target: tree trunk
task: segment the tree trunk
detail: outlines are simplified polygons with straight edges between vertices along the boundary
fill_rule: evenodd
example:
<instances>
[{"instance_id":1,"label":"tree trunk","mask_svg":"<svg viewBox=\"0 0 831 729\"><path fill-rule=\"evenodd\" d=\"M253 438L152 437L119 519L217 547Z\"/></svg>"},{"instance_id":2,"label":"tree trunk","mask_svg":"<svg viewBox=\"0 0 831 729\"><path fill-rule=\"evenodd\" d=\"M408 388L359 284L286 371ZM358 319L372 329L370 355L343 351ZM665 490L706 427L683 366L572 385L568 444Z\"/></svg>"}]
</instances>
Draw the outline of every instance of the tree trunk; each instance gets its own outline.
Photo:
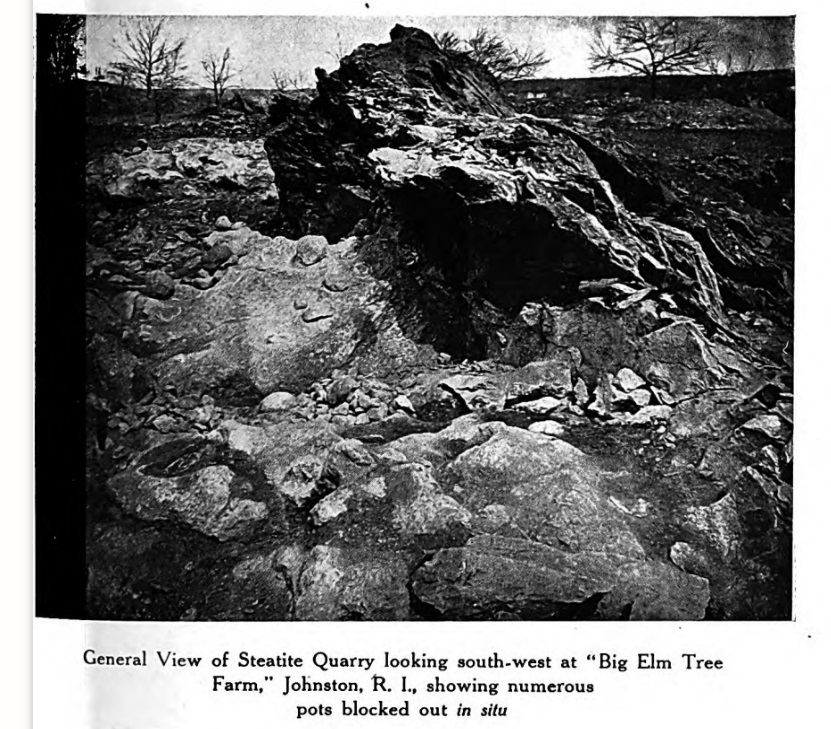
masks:
<instances>
[{"instance_id":1,"label":"tree trunk","mask_svg":"<svg viewBox=\"0 0 831 729\"><path fill-rule=\"evenodd\" d=\"M657 74L653 71L650 75L650 88L651 100L654 101L657 97Z\"/></svg>"},{"instance_id":2,"label":"tree trunk","mask_svg":"<svg viewBox=\"0 0 831 729\"><path fill-rule=\"evenodd\" d=\"M165 100L164 96L165 92L162 88L157 88L153 90L152 97L152 103L155 121L156 124L160 124L164 113L164 106Z\"/></svg>"}]
</instances>

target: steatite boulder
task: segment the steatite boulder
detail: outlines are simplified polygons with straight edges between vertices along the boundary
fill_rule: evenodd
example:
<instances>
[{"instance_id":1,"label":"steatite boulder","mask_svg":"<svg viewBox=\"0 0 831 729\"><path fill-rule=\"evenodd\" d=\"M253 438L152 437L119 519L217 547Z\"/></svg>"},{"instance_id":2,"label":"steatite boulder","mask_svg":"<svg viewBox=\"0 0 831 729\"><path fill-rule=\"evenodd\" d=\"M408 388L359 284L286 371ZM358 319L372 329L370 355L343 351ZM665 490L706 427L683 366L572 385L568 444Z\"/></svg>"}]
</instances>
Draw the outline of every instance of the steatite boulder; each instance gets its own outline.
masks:
<instances>
[{"instance_id":1,"label":"steatite boulder","mask_svg":"<svg viewBox=\"0 0 831 729\"><path fill-rule=\"evenodd\" d=\"M482 536L473 538L463 547L442 550L416 571L413 580L413 594L420 601L446 619L520 618L529 619L588 618L598 611L599 616L613 619L648 620L686 620L703 618L709 599L708 580L681 572L670 564L646 561L624 563L617 556L600 553L571 553L522 539Z\"/></svg>"},{"instance_id":2,"label":"steatite boulder","mask_svg":"<svg viewBox=\"0 0 831 729\"><path fill-rule=\"evenodd\" d=\"M453 498L443 492L428 468L420 464L406 464L393 469L386 481L389 497L395 503L393 517L393 521L397 529L402 533L409 536L439 533L459 526L464 527L469 526L471 514Z\"/></svg>"},{"instance_id":3,"label":"steatite boulder","mask_svg":"<svg viewBox=\"0 0 831 729\"><path fill-rule=\"evenodd\" d=\"M467 449L445 467L445 482L459 486L459 501L474 512L494 503L504 506L517 533L524 533L543 543L557 546L564 545L570 550L616 553L635 559L643 558L645 553L628 524L608 502L601 491L603 474L586 454L562 440L512 427L504 426L483 443Z\"/></svg>"},{"instance_id":4,"label":"steatite boulder","mask_svg":"<svg viewBox=\"0 0 831 729\"><path fill-rule=\"evenodd\" d=\"M735 497L732 493L725 496L714 503L706 506L688 507L685 517L685 525L700 536L724 558L735 551L738 545L740 530L739 516L737 512Z\"/></svg>"},{"instance_id":5,"label":"steatite boulder","mask_svg":"<svg viewBox=\"0 0 831 729\"><path fill-rule=\"evenodd\" d=\"M504 384L491 377L475 375L454 375L442 381L441 386L463 401L469 411L480 410L504 410L506 399L506 388Z\"/></svg>"},{"instance_id":6,"label":"steatite boulder","mask_svg":"<svg viewBox=\"0 0 831 729\"><path fill-rule=\"evenodd\" d=\"M581 357L578 350L571 352L564 350L554 351L548 359L531 362L502 376L506 384L506 399L509 404L518 401L525 401L546 396L562 399L572 392L572 374L580 363Z\"/></svg>"},{"instance_id":7,"label":"steatite boulder","mask_svg":"<svg viewBox=\"0 0 831 729\"><path fill-rule=\"evenodd\" d=\"M303 620L406 620L409 613L409 594L406 588L407 580L406 563L393 553L373 554L359 550L317 545L302 561L298 573L294 619Z\"/></svg>"},{"instance_id":8,"label":"steatite boulder","mask_svg":"<svg viewBox=\"0 0 831 729\"><path fill-rule=\"evenodd\" d=\"M125 201L150 199L164 186L184 181L184 174L175 168L175 159L171 153L147 149L136 154L125 155L118 153L108 154L89 163L86 170L88 190L106 198Z\"/></svg>"},{"instance_id":9,"label":"steatite boulder","mask_svg":"<svg viewBox=\"0 0 831 729\"><path fill-rule=\"evenodd\" d=\"M178 140L169 146L175 160L176 168L188 177L204 181L213 186L234 189L240 188L255 191L267 190L273 182L273 174L267 162L262 144L259 140L246 140L232 141L204 137Z\"/></svg>"},{"instance_id":10,"label":"steatite boulder","mask_svg":"<svg viewBox=\"0 0 831 729\"><path fill-rule=\"evenodd\" d=\"M469 408L464 398L455 392L435 382L432 382L421 387L410 394L410 399L417 417L425 421L448 421L469 411Z\"/></svg>"},{"instance_id":11,"label":"steatite boulder","mask_svg":"<svg viewBox=\"0 0 831 729\"><path fill-rule=\"evenodd\" d=\"M208 138L189 138L176 140L158 149L145 148L134 154L110 153L88 163L86 171L88 191L116 201L140 201L154 198L165 188L193 185L260 191L267 190L273 184L274 176L268 163L261 141L231 141L214 137Z\"/></svg>"},{"instance_id":12,"label":"steatite boulder","mask_svg":"<svg viewBox=\"0 0 831 729\"><path fill-rule=\"evenodd\" d=\"M274 243L267 237L244 226L243 228L213 231L205 240L205 244L208 248L206 256L217 255L212 252L219 249L228 249L232 255L239 257L246 256L253 248L273 247ZM278 245L281 239L276 239Z\"/></svg>"},{"instance_id":13,"label":"steatite boulder","mask_svg":"<svg viewBox=\"0 0 831 729\"><path fill-rule=\"evenodd\" d=\"M533 423L529 426L528 430L533 433L538 433L553 437L559 437L563 435L565 431L564 425L552 420L546 420Z\"/></svg>"},{"instance_id":14,"label":"steatite boulder","mask_svg":"<svg viewBox=\"0 0 831 729\"><path fill-rule=\"evenodd\" d=\"M645 380L647 385L658 389L670 403L709 391L715 388L738 387L742 383L759 377L755 368L724 345L712 342L699 324L687 317L662 314L655 300L643 300L620 312L600 301L591 300L579 306L566 308L549 305L528 305L519 312L508 332L509 344L504 354L517 363L540 358L540 353L574 348L580 351L580 361L574 365L574 374L591 386L600 387L598 412L613 409L616 390L626 396L625 387L619 388L612 373L627 371L638 373L637 380L626 374L626 386ZM635 396L637 406L641 406L641 395Z\"/></svg>"},{"instance_id":15,"label":"steatite boulder","mask_svg":"<svg viewBox=\"0 0 831 729\"><path fill-rule=\"evenodd\" d=\"M294 406L296 402L296 397L292 393L283 391L278 391L270 394L260 402L259 408L261 412L282 412L288 410Z\"/></svg>"},{"instance_id":16,"label":"steatite boulder","mask_svg":"<svg viewBox=\"0 0 831 729\"><path fill-rule=\"evenodd\" d=\"M649 427L671 418L675 404L716 388L734 387L756 374L725 339L716 343L712 332L725 324L721 288L726 268L717 275L699 237L641 214L665 193L633 172L617 154L564 125L513 112L485 72L441 51L422 31L398 27L387 44L363 46L344 59L338 71L321 78L314 101L277 101L272 110L273 129L264 143L279 191L286 223L296 234L353 231L364 235L363 250L372 270L391 281L389 311L405 337L459 358L485 359L522 368L509 373L462 372L409 392L405 411L429 422L444 421L460 413L512 409L532 417L566 410L619 424ZM336 205L346 188L358 190L367 207ZM425 446L418 462L442 462L443 454ZM306 316L325 317L332 313L324 309ZM476 515L462 495L453 495Z\"/></svg>"},{"instance_id":17,"label":"steatite boulder","mask_svg":"<svg viewBox=\"0 0 831 729\"><path fill-rule=\"evenodd\" d=\"M235 421L225 421L220 425L231 453L243 458L260 470L269 484L297 506L304 506L312 500L325 494L320 484L329 450L339 439L329 427L320 423L302 423L287 421L264 427L241 424Z\"/></svg>"},{"instance_id":18,"label":"steatite boulder","mask_svg":"<svg viewBox=\"0 0 831 729\"><path fill-rule=\"evenodd\" d=\"M270 621L292 619L292 600L291 587L284 572L275 561L276 552L265 553L256 553L248 555L236 563L228 574L216 584L208 584L203 606L194 614L192 619L236 621Z\"/></svg>"},{"instance_id":19,"label":"steatite boulder","mask_svg":"<svg viewBox=\"0 0 831 729\"><path fill-rule=\"evenodd\" d=\"M472 538L464 547L441 550L414 574L413 593L415 597L447 619L470 619L498 617L502 614L532 619L573 617L583 603L595 596L610 591L615 583L616 565L614 560L603 554L571 554L552 547L520 539L488 536Z\"/></svg>"},{"instance_id":20,"label":"steatite boulder","mask_svg":"<svg viewBox=\"0 0 831 729\"><path fill-rule=\"evenodd\" d=\"M639 360L640 366L646 378L650 383L663 389L676 398L686 395L697 394L717 386L727 375L700 328L692 322L677 322L646 335L643 339L643 350Z\"/></svg>"},{"instance_id":21,"label":"steatite boulder","mask_svg":"<svg viewBox=\"0 0 831 729\"><path fill-rule=\"evenodd\" d=\"M629 563L620 568L616 576L616 585L598 604L598 617L609 619L648 620L700 620L704 618L710 598L709 582L705 578L684 572L665 562L648 561Z\"/></svg>"},{"instance_id":22,"label":"steatite boulder","mask_svg":"<svg viewBox=\"0 0 831 729\"><path fill-rule=\"evenodd\" d=\"M225 465L207 466L194 473L174 478L148 476L136 471L127 471L112 478L107 485L111 494L126 512L147 521L167 521L184 524L209 536L215 537L221 541L249 536L265 523L269 511L264 503L231 495L231 485L236 477L233 471Z\"/></svg>"},{"instance_id":23,"label":"steatite boulder","mask_svg":"<svg viewBox=\"0 0 831 729\"><path fill-rule=\"evenodd\" d=\"M642 387L647 384L639 375L629 368L623 368L614 376L613 384L624 392L630 392L638 388Z\"/></svg>"},{"instance_id":24,"label":"steatite boulder","mask_svg":"<svg viewBox=\"0 0 831 729\"><path fill-rule=\"evenodd\" d=\"M164 301L143 300L139 316L143 346L159 352L150 359L151 368L160 382L186 392L207 388L219 392L252 392L254 398L276 390L300 390L346 363L355 361L355 350L363 350L364 360L394 363L415 355L416 346L395 336L395 323L389 319L385 288L353 262L354 242L328 246L328 256L310 267L296 260L298 244L285 238L272 239L243 229L212 234L213 243L229 245L242 259L213 287L203 291L179 285L174 296ZM339 275L348 278L351 286L336 292L323 286L325 275L337 266ZM304 301L304 308L294 306L297 300Z\"/></svg>"},{"instance_id":25,"label":"steatite boulder","mask_svg":"<svg viewBox=\"0 0 831 729\"><path fill-rule=\"evenodd\" d=\"M696 304L720 319L722 306L716 278L700 246L689 234L634 216L620 203L598 169L597 148L575 132L529 115L515 115L482 68L443 53L422 31L410 28L391 34L392 43L361 47L342 60L341 68L320 84L320 97L309 109L309 117L301 122L298 114L289 116L266 141L266 149L279 183L284 182L290 196L303 189L335 187L342 184L343 165L322 167L317 161L324 155L346 161L350 153L338 146L338 133L346 145L358 132L397 143L376 144L364 159L351 161L355 182L382 189L402 215L413 221L424 236L425 254L446 265L446 275L460 278L498 304L515 304L554 292L566 293L582 277L624 276L640 282L669 268L689 282ZM336 150L311 150L312 158L299 160L298 145L285 145L287 134L309 147L319 125L329 122L329 142ZM441 259L441 250L454 254L453 262ZM519 162L511 156L518 148L524 151ZM409 86L418 70L418 84Z\"/></svg>"}]
</instances>

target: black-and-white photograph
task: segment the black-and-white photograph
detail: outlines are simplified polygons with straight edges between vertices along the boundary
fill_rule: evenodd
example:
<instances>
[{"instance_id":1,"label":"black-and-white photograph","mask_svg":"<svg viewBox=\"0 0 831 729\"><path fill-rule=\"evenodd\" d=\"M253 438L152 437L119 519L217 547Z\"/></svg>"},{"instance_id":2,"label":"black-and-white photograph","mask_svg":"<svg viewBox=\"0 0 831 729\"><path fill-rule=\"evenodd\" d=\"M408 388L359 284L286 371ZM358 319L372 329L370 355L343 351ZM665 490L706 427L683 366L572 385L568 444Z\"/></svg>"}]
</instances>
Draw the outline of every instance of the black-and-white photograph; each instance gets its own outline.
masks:
<instances>
[{"instance_id":1,"label":"black-and-white photograph","mask_svg":"<svg viewBox=\"0 0 831 729\"><path fill-rule=\"evenodd\" d=\"M133 621L779 621L792 619L795 20L791 17L36 16L36 462L38 615L65 616L65 577L83 597L82 618ZM63 570L67 529L83 540L83 570Z\"/></svg>"}]
</instances>

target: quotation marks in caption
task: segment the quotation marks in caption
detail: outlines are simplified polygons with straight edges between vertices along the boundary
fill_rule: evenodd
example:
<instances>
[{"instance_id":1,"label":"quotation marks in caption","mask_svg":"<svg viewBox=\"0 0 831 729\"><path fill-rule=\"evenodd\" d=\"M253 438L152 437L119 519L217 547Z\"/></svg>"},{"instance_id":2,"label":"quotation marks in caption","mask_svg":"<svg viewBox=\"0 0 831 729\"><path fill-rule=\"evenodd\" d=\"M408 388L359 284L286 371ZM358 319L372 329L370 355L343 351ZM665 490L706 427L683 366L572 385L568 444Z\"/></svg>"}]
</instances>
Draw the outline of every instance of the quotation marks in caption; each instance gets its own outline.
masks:
<instances>
[{"instance_id":1,"label":"quotation marks in caption","mask_svg":"<svg viewBox=\"0 0 831 729\"><path fill-rule=\"evenodd\" d=\"M401 657L385 651L381 656L336 656L321 650L301 656L285 652L261 655L245 651L227 652L211 657L180 655L173 651L143 650L128 655L106 653L89 647L83 654L84 663L97 669L178 669L198 673L198 684L211 693L252 695L274 694L284 700L296 719L315 716L471 716L508 716L511 699L524 694L591 694L596 691L595 672L660 671L707 672L724 670L724 660L686 652L670 657L648 652L624 656L606 652L588 653L583 660L573 656L506 656L496 652L484 657L439 657L413 651ZM281 673L261 669L290 669ZM341 694L334 702L331 694Z\"/></svg>"}]
</instances>

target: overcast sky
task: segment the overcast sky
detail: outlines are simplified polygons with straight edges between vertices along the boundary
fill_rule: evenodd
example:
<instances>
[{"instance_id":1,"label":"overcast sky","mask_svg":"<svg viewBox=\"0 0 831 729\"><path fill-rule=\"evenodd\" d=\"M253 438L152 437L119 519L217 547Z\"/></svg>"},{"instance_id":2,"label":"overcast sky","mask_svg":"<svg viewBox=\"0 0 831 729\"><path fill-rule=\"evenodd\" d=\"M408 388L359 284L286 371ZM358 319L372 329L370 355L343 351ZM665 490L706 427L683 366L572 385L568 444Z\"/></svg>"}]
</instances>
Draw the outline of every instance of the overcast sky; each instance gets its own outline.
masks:
<instances>
[{"instance_id":1,"label":"overcast sky","mask_svg":"<svg viewBox=\"0 0 831 729\"><path fill-rule=\"evenodd\" d=\"M424 17L262 16L222 17L200 16L173 16L168 19L169 36L184 39L189 76L194 83L201 85L199 61L209 52L222 53L227 46L231 49L233 68L237 73L235 83L249 87L270 87L272 70L294 76L302 73L310 86L314 78L314 68L318 66L331 70L338 66L334 56L340 50L348 51L363 43L381 43L389 40L389 31L397 23L419 27L430 32L451 30L465 38L483 25L505 37L513 46L543 48L551 62L537 74L544 77L581 77L591 75L588 65L588 47L592 34L591 19L562 17ZM112 43L121 36L119 16L89 16L87 28L87 67L92 73L97 66L104 69L119 56Z\"/></svg>"}]
</instances>

